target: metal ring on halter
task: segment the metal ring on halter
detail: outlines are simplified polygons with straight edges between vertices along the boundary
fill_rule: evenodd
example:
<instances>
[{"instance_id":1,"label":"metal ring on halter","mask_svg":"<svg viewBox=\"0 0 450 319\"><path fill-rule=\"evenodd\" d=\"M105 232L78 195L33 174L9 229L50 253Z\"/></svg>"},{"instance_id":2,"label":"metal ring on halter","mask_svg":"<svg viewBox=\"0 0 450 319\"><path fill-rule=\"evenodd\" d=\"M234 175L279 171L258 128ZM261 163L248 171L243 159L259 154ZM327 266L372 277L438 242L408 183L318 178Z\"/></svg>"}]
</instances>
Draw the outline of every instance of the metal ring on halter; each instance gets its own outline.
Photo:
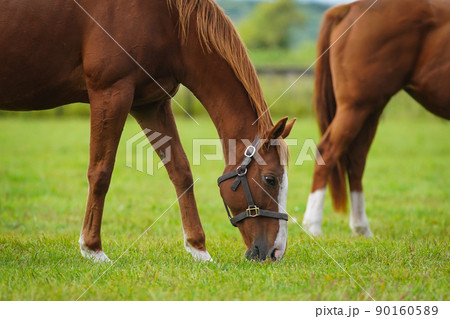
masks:
<instances>
[{"instance_id":1,"label":"metal ring on halter","mask_svg":"<svg viewBox=\"0 0 450 319\"><path fill-rule=\"evenodd\" d=\"M236 170L238 176L242 176L246 175L247 171L247 168L243 168L245 169L242 171L242 167L240 165Z\"/></svg>"},{"instance_id":2,"label":"metal ring on halter","mask_svg":"<svg viewBox=\"0 0 450 319\"><path fill-rule=\"evenodd\" d=\"M245 156L249 158L253 157L256 152L256 147L252 145L249 145L246 149L244 153ZM250 150L251 150L251 153L249 154L246 153Z\"/></svg>"}]
</instances>

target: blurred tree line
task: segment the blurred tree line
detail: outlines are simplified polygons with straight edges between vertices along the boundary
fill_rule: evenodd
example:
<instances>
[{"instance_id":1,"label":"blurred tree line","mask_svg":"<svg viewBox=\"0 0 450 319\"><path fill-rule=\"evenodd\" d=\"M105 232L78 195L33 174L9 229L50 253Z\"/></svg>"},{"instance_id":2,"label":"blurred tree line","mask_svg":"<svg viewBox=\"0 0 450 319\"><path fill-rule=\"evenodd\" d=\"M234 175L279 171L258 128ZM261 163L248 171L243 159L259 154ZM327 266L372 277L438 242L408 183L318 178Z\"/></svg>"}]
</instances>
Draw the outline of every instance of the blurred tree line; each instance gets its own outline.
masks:
<instances>
[{"instance_id":1,"label":"blurred tree line","mask_svg":"<svg viewBox=\"0 0 450 319\"><path fill-rule=\"evenodd\" d=\"M297 68L307 68L315 59L315 45L318 34L323 13L328 9L330 5L304 0L277 0L273 1L265 0L258 1L250 0L216 0L236 26L249 51L250 58L257 68L282 68L286 69Z\"/></svg>"},{"instance_id":2,"label":"blurred tree line","mask_svg":"<svg viewBox=\"0 0 450 319\"><path fill-rule=\"evenodd\" d=\"M239 25L239 29L241 36L249 49L282 49L286 50L290 48L293 42L291 37L292 31L300 29L304 26L306 19L296 4L294 0L280 0L273 2L260 2L245 20Z\"/></svg>"},{"instance_id":3,"label":"blurred tree line","mask_svg":"<svg viewBox=\"0 0 450 319\"><path fill-rule=\"evenodd\" d=\"M258 1L250 0L215 0L221 6L237 27L247 46L253 51L257 48L252 44L254 36L265 38L268 34L270 38L274 32L280 37L284 36L289 43L286 48L293 50L298 49L298 47L308 43L315 43L323 14L330 6L322 3L294 0L277 0L273 1L265 0ZM270 49L266 46L263 50L272 50L278 48L272 45ZM279 49L284 46L278 46Z\"/></svg>"}]
</instances>

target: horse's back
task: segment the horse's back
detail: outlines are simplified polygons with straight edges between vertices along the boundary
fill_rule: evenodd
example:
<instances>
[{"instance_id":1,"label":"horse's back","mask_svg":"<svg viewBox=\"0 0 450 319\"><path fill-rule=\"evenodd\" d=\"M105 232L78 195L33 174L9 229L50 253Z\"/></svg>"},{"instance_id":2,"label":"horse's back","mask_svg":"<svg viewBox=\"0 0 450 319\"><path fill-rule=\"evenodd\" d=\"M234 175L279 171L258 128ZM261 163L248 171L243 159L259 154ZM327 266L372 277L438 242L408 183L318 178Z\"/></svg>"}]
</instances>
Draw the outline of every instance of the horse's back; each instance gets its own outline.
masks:
<instances>
[{"instance_id":1,"label":"horse's back","mask_svg":"<svg viewBox=\"0 0 450 319\"><path fill-rule=\"evenodd\" d=\"M362 0L347 5L340 10L345 12L345 16L340 18L334 26L329 39L330 44L337 41L330 51L330 63L332 71L336 97L342 100L358 100L362 103L368 103L375 100L387 100L394 94L406 86L409 82L423 51L423 43L436 22L434 13L433 2L426 0L380 0L374 4L373 0ZM440 1L448 6L448 1L436 0ZM336 12L332 13L331 17L336 16Z\"/></svg>"},{"instance_id":2,"label":"horse's back","mask_svg":"<svg viewBox=\"0 0 450 319\"><path fill-rule=\"evenodd\" d=\"M176 36L166 0L138 1L120 0L114 1L102 0L95 1L81 0L77 2L64 0L46 1L22 0L0 0L0 61L4 62L0 72L0 109L15 110L36 110L54 107L74 102L88 102L88 88L105 88L122 79L130 77L136 87L135 91L140 102L156 99L161 95L161 90L140 68L152 75L169 92L176 86L171 67L179 60L173 57L178 51ZM133 60L138 60L139 67Z\"/></svg>"},{"instance_id":3,"label":"horse's back","mask_svg":"<svg viewBox=\"0 0 450 319\"><path fill-rule=\"evenodd\" d=\"M72 1L34 1L30 0L14 1L0 0L0 59L3 63L0 73L0 107L4 109L31 108L37 108L41 105L51 107L53 100L67 95L70 101L69 96L82 91L83 83L81 60L81 15Z\"/></svg>"}]
</instances>

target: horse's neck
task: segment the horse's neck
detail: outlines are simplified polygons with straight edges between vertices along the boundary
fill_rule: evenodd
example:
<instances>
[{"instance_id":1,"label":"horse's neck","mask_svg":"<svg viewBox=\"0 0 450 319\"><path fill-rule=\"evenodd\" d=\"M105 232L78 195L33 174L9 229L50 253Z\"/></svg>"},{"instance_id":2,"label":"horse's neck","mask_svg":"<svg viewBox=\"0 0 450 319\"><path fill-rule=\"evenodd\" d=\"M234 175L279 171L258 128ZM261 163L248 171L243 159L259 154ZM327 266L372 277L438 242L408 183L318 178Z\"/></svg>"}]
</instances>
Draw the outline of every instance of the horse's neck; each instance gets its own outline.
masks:
<instances>
[{"instance_id":1,"label":"horse's neck","mask_svg":"<svg viewBox=\"0 0 450 319\"><path fill-rule=\"evenodd\" d=\"M214 54L210 54L206 56L202 54L200 59L195 57L191 61L186 64L186 77L183 84L190 89L203 105L209 114L218 132L220 138L223 140L224 152L227 164L229 156L229 140L236 140L237 146L242 146L241 139L246 139L252 141L258 133L257 115L251 104L250 99L247 92L226 61Z\"/></svg>"}]
</instances>

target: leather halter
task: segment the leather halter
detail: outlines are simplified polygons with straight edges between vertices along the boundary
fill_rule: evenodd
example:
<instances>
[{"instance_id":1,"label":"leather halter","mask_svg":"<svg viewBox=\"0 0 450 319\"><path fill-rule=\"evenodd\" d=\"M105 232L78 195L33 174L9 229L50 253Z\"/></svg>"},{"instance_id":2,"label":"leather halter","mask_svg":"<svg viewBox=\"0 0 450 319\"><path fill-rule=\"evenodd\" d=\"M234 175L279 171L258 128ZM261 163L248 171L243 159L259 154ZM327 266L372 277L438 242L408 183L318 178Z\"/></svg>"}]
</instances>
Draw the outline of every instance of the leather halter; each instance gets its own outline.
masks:
<instances>
[{"instance_id":1,"label":"leather halter","mask_svg":"<svg viewBox=\"0 0 450 319\"><path fill-rule=\"evenodd\" d=\"M244 153L244 159L241 164L237 169L227 173L218 178L218 185L224 181L236 177L231 187L231 190L236 191L239 185L242 184L245 196L249 207L243 212L233 217L231 215L228 207L224 200L223 200L229 220L234 227L237 227L237 224L247 218L252 218L260 216L278 219L288 220L288 215L285 213L277 212L261 209L254 203L249 186L246 174L247 174L247 167L251 164L253 157L257 151L260 138L258 135L250 146L247 147Z\"/></svg>"}]
</instances>

